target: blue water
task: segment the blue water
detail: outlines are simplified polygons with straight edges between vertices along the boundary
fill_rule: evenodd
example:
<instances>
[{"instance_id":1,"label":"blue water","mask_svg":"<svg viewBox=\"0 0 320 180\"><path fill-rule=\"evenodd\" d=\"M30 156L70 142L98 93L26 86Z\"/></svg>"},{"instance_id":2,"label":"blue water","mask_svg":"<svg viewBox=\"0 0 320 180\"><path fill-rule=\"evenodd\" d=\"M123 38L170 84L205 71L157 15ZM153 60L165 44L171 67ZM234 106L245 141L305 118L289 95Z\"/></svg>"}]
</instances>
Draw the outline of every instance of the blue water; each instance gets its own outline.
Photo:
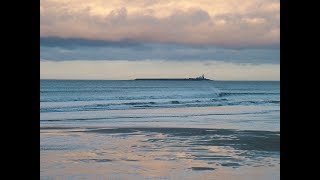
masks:
<instances>
[{"instance_id":1,"label":"blue water","mask_svg":"<svg viewBox=\"0 0 320 180\"><path fill-rule=\"evenodd\" d=\"M242 129L248 124L250 124L257 129L270 130L279 130L280 100L280 82L276 81L164 81L124 81L90 80L40 80L40 108L42 124L48 123L51 124L63 123L76 124L82 123L89 119L91 123L117 126L117 125L135 125L140 122L139 126L148 125L160 125L178 126L182 124L190 126L202 124L215 125L220 128L223 128L222 123L239 125L231 128ZM89 125L89 121L85 122Z\"/></svg>"}]
</instances>

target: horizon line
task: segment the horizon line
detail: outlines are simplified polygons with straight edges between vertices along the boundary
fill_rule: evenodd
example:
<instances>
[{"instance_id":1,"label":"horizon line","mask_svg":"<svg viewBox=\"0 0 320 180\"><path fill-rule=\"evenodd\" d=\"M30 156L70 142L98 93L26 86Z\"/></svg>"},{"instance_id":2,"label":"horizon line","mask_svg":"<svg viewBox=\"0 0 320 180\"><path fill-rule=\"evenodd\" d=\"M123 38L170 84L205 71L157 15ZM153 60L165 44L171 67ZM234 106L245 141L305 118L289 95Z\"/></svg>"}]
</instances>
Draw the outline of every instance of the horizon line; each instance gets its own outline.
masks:
<instances>
[{"instance_id":1,"label":"horizon line","mask_svg":"<svg viewBox=\"0 0 320 180\"><path fill-rule=\"evenodd\" d=\"M135 81L135 79L63 79L49 78L41 79L40 77L40 80L84 80L82 81L86 80L90 80L105 81ZM281 81L279 80L215 80L209 79L212 81Z\"/></svg>"}]
</instances>

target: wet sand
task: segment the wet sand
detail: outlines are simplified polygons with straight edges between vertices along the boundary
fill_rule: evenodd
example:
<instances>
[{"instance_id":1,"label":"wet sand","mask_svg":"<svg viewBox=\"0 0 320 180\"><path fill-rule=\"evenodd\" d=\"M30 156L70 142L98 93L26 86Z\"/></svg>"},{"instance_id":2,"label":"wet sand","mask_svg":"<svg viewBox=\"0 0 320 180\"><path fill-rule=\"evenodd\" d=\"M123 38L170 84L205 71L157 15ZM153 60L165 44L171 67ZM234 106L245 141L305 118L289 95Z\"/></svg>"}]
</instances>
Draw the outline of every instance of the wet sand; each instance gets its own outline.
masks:
<instances>
[{"instance_id":1,"label":"wet sand","mask_svg":"<svg viewBox=\"0 0 320 180\"><path fill-rule=\"evenodd\" d=\"M225 129L183 128L161 127L163 128L137 127L115 128L88 127L86 128L68 127L52 127L41 126L41 179L158 179L280 179L280 133L272 131L256 131Z\"/></svg>"}]
</instances>

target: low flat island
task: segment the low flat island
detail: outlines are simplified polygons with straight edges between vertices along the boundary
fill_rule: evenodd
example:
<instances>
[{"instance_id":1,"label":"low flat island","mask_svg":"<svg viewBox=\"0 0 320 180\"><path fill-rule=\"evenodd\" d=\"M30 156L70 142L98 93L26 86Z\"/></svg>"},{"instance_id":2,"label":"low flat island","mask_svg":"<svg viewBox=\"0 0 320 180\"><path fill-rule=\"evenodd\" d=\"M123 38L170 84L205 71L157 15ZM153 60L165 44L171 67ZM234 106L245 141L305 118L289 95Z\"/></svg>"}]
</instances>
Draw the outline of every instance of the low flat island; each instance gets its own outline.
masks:
<instances>
[{"instance_id":1,"label":"low flat island","mask_svg":"<svg viewBox=\"0 0 320 180\"><path fill-rule=\"evenodd\" d=\"M168 81L166 80L177 81L204 81L202 80L208 81L212 81L212 80L205 78L203 74L202 76L201 76L194 78L138 78L133 80L163 80Z\"/></svg>"}]
</instances>

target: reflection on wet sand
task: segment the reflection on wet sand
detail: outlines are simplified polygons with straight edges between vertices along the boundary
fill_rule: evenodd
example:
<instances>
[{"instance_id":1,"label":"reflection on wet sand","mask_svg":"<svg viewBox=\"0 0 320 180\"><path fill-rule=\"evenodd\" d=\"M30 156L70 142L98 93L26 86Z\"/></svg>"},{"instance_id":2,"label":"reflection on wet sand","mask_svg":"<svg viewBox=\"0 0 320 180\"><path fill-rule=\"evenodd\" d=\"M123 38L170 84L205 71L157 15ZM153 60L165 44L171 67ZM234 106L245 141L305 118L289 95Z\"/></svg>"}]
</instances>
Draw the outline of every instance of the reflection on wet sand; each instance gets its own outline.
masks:
<instances>
[{"instance_id":1,"label":"reflection on wet sand","mask_svg":"<svg viewBox=\"0 0 320 180\"><path fill-rule=\"evenodd\" d=\"M197 178L208 179L216 178L221 179L279 179L279 132L259 131L241 131L221 129L172 128L118 128L114 129L100 128L91 128L85 129L50 127L52 128L41 127L41 178L45 179L49 177L54 177L58 179L78 178L91 179L101 178L134 179L153 178L157 179L161 178L166 179L193 179Z\"/></svg>"}]
</instances>

